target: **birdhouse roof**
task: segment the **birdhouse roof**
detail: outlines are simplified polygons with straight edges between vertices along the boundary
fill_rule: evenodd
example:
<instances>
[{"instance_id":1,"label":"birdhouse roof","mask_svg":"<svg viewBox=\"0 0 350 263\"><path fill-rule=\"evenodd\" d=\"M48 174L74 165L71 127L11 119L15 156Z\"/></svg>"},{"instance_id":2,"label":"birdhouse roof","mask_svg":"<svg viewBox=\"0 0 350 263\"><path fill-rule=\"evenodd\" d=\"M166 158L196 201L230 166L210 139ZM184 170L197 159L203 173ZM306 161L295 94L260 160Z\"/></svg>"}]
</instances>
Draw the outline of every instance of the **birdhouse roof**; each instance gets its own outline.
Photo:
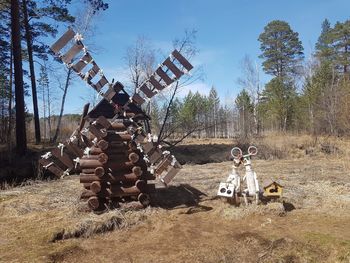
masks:
<instances>
[{"instance_id":1,"label":"birdhouse roof","mask_svg":"<svg viewBox=\"0 0 350 263\"><path fill-rule=\"evenodd\" d=\"M282 187L282 185L270 179L266 179L268 180L263 181L264 188L266 188L272 185L273 184L275 184L281 187Z\"/></svg>"}]
</instances>

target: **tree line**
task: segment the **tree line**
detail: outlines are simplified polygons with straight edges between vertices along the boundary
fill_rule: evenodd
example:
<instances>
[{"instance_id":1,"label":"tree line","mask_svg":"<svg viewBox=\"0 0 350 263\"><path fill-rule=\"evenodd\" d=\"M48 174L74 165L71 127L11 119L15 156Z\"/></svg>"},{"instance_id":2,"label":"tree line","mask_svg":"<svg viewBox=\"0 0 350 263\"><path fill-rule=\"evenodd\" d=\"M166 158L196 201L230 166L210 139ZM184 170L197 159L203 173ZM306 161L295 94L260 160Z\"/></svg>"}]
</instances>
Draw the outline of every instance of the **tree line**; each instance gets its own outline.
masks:
<instances>
[{"instance_id":1,"label":"tree line","mask_svg":"<svg viewBox=\"0 0 350 263\"><path fill-rule=\"evenodd\" d=\"M350 20L343 22L337 22L333 27L326 18L321 25L321 33L315 45L315 50L309 59L305 59L303 46L298 33L292 30L287 22L278 20L272 21L265 26L264 30L259 36L262 64L262 70L271 77L270 81L262 86L259 76L259 66L249 56L245 56L242 62L242 76L238 79L237 83L241 90L232 103L221 104L214 87L208 96L190 92L183 100L176 100L172 108L172 123L167 124L176 128L169 128L170 135L163 135L167 138L172 137L175 141L188 136L203 137L223 137L227 138L235 136L246 138L252 135L260 135L263 131L296 132L306 132L316 135L323 134L341 136L350 134L350 82L349 78L350 52ZM153 113L154 120L161 120L165 110L161 107ZM157 127L161 121L153 125Z\"/></svg>"}]
</instances>

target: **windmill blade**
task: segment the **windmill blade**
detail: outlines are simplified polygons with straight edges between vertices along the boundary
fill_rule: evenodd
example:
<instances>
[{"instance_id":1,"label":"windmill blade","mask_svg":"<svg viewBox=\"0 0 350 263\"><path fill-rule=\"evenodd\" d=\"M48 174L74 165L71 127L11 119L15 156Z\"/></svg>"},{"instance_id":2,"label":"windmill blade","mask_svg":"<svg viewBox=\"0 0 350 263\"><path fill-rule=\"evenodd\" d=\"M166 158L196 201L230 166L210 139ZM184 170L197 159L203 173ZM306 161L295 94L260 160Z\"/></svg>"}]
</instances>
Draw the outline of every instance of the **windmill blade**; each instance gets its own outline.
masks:
<instances>
[{"instance_id":1,"label":"windmill blade","mask_svg":"<svg viewBox=\"0 0 350 263\"><path fill-rule=\"evenodd\" d=\"M139 93L135 93L130 100L139 105L143 104L146 100L146 98L150 99L160 91L164 89L173 83L181 78L184 74L189 72L193 67L188 61L185 57L184 57L175 49L170 55L155 71L150 77L150 78L143 83L138 89ZM173 75L169 75L170 72Z\"/></svg>"},{"instance_id":2,"label":"windmill blade","mask_svg":"<svg viewBox=\"0 0 350 263\"><path fill-rule=\"evenodd\" d=\"M104 75L101 69L94 60L82 42L82 35L75 33L73 29L69 28L51 47L52 51L65 63L68 68L72 68L84 81L94 89L110 103L114 106L116 106L112 100L113 96L117 93ZM71 45L67 52L62 55L61 50L68 47L70 43ZM83 55L77 60L78 55L83 52ZM103 91L107 84L108 87L104 93ZM71 43L73 39L74 41L73 46ZM100 78L96 78L99 74Z\"/></svg>"}]
</instances>

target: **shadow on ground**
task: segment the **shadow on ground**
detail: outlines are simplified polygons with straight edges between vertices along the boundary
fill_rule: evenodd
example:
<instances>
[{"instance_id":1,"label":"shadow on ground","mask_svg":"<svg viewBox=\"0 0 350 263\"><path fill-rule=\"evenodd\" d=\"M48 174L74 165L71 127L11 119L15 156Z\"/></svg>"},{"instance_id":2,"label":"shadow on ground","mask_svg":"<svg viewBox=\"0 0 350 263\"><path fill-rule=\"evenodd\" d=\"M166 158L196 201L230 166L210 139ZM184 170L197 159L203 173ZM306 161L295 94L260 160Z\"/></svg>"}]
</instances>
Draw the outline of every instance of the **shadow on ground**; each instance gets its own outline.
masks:
<instances>
[{"instance_id":1,"label":"shadow on ground","mask_svg":"<svg viewBox=\"0 0 350 263\"><path fill-rule=\"evenodd\" d=\"M168 188L164 188L158 189L156 193L152 197L152 206L159 207L166 209L171 209L183 207L189 207L190 209L184 213L190 214L202 211L209 211L213 208L205 206L199 204L202 198L207 196L206 194L195 188L187 184L181 184L177 186L169 186Z\"/></svg>"}]
</instances>

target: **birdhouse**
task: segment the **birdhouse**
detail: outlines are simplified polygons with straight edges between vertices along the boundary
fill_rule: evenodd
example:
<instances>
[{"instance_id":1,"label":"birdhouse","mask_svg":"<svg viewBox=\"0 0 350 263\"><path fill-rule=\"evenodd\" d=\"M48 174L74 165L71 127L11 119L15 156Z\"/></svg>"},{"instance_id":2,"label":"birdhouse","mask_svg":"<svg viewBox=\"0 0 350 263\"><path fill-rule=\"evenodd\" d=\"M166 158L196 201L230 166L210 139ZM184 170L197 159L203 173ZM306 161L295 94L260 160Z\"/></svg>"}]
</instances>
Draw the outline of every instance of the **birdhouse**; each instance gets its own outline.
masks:
<instances>
[{"instance_id":1,"label":"birdhouse","mask_svg":"<svg viewBox=\"0 0 350 263\"><path fill-rule=\"evenodd\" d=\"M282 196L282 194L283 186L274 181L270 180L266 181L265 181L263 185L264 185L263 190L264 188L263 196L269 198L278 198Z\"/></svg>"}]
</instances>

